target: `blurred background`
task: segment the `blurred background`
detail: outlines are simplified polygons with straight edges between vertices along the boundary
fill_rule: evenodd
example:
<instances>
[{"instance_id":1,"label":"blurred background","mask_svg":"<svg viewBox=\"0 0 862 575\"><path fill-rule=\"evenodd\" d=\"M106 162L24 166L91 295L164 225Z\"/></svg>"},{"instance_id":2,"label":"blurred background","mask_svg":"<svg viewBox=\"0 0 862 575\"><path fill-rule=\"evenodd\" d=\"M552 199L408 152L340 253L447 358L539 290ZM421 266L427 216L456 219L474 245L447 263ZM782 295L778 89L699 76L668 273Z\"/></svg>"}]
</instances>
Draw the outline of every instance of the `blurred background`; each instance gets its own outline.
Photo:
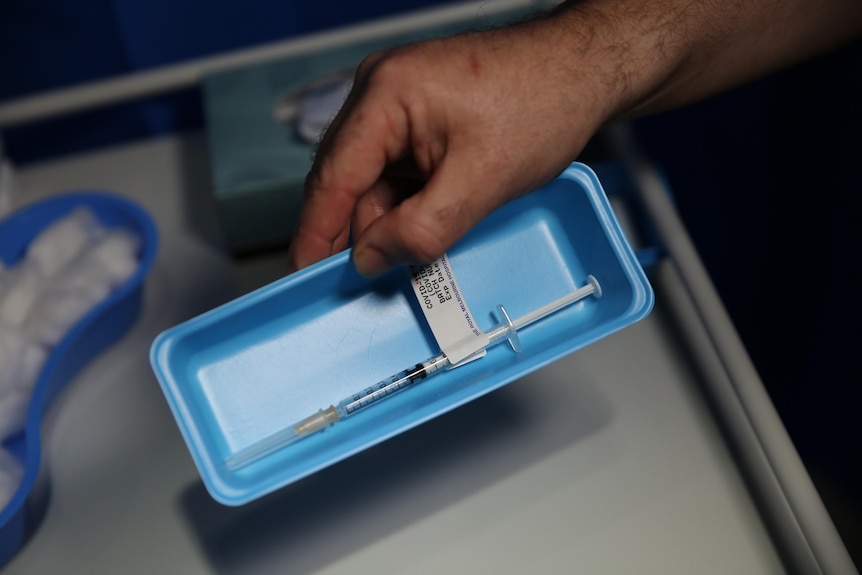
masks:
<instances>
[{"instance_id":1,"label":"blurred background","mask_svg":"<svg viewBox=\"0 0 862 575\"><path fill-rule=\"evenodd\" d=\"M646 151L665 171L683 219L779 412L855 561L862 564L862 334L862 233L862 109L862 43L856 43L741 88L679 110L634 122ZM258 0L209 2L203 11L198 3L158 0L143 3L124 0L0 0L0 102L94 81L445 3L432 0L372 0L365 2ZM170 132L207 130L205 102L200 88L6 129L2 133L4 154L18 167L85 151Z\"/></svg>"}]
</instances>

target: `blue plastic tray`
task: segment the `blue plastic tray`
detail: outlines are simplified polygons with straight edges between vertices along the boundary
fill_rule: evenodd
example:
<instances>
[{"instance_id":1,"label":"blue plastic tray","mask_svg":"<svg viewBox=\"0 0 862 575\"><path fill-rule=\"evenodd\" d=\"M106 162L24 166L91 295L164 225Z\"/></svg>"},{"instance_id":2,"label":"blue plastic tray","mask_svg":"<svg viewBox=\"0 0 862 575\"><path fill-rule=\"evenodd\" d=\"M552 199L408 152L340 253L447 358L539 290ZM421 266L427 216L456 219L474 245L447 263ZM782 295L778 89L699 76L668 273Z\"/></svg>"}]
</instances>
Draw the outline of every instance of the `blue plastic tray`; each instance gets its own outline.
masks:
<instances>
[{"instance_id":1,"label":"blue plastic tray","mask_svg":"<svg viewBox=\"0 0 862 575\"><path fill-rule=\"evenodd\" d=\"M107 227L127 229L141 238L139 265L132 277L120 286L76 323L51 351L35 384L30 401L24 432L7 440L5 446L24 466L23 478L11 500L0 512L0 568L11 558L35 528L34 520L38 519L28 505L41 465L41 449L40 426L42 418L54 400L79 370L127 331L135 321L140 310L144 280L156 256L158 239L156 227L149 215L135 203L110 193L99 191L75 191L55 196L23 207L0 222L0 259L7 265L14 265L24 254L29 243L53 222L80 207L90 208L98 220Z\"/></svg>"},{"instance_id":2,"label":"blue plastic tray","mask_svg":"<svg viewBox=\"0 0 862 575\"><path fill-rule=\"evenodd\" d=\"M551 184L495 211L448 252L458 282L480 328L487 330L498 323L494 312L498 303L506 306L512 317L520 316L585 284L590 273L600 280L603 296L579 303L519 332L524 352L516 354L507 346L495 346L484 358L437 375L323 431L233 472L223 464L227 456L361 389L440 352L412 292L407 272L400 268L372 281L357 275L346 251L163 332L153 343L150 361L208 491L218 502L237 506L284 486L479 397L645 317L653 306L653 291L622 232L595 174L583 164L574 164Z\"/></svg>"}]
</instances>

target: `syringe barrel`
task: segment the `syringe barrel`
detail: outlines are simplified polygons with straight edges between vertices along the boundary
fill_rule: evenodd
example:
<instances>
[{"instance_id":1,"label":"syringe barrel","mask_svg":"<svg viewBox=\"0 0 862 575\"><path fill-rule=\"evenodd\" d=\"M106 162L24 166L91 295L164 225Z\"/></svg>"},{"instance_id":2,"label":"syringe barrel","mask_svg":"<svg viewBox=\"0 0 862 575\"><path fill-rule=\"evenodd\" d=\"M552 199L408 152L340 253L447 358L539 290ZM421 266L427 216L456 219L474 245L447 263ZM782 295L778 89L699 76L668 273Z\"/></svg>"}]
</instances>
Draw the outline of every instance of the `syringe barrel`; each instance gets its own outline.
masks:
<instances>
[{"instance_id":1,"label":"syringe barrel","mask_svg":"<svg viewBox=\"0 0 862 575\"><path fill-rule=\"evenodd\" d=\"M508 323L503 323L486 332L489 339L489 341L486 347L491 347L499 343L506 341L514 330Z\"/></svg>"},{"instance_id":2,"label":"syringe barrel","mask_svg":"<svg viewBox=\"0 0 862 575\"><path fill-rule=\"evenodd\" d=\"M413 385L449 365L449 360L442 354L423 362L415 365L395 375L381 381L343 400L337 404L336 408L343 418L353 414Z\"/></svg>"}]
</instances>

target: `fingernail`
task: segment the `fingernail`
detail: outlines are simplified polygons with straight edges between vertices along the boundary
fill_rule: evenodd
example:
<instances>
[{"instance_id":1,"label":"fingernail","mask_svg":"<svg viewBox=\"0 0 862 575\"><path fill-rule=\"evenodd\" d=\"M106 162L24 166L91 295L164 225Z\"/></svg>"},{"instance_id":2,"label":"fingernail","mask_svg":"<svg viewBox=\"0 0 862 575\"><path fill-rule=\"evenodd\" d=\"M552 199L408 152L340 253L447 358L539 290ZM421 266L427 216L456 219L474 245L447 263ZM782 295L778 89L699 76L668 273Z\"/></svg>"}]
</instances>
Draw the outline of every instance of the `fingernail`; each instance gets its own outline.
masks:
<instances>
[{"instance_id":1,"label":"fingernail","mask_svg":"<svg viewBox=\"0 0 862 575\"><path fill-rule=\"evenodd\" d=\"M354 265L358 273L363 276L369 278L373 278L378 276L389 270L393 265L385 254L372 246L363 245L355 248L352 253L352 257Z\"/></svg>"}]
</instances>

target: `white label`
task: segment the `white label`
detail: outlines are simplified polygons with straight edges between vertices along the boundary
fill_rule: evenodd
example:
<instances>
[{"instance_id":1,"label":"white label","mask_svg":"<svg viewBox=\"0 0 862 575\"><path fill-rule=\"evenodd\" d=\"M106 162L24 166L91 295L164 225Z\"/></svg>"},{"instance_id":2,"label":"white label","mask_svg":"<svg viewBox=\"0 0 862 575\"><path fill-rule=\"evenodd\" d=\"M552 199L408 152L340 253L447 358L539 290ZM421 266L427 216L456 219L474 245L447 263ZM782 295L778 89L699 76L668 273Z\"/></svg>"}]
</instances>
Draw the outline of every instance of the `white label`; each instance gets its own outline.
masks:
<instances>
[{"instance_id":1,"label":"white label","mask_svg":"<svg viewBox=\"0 0 862 575\"><path fill-rule=\"evenodd\" d=\"M410 271L413 289L421 308L440 348L454 366L467 359L471 361L485 354L476 352L488 345L489 337L479 329L459 287L447 256L444 254L435 261L423 266L411 266Z\"/></svg>"}]
</instances>

